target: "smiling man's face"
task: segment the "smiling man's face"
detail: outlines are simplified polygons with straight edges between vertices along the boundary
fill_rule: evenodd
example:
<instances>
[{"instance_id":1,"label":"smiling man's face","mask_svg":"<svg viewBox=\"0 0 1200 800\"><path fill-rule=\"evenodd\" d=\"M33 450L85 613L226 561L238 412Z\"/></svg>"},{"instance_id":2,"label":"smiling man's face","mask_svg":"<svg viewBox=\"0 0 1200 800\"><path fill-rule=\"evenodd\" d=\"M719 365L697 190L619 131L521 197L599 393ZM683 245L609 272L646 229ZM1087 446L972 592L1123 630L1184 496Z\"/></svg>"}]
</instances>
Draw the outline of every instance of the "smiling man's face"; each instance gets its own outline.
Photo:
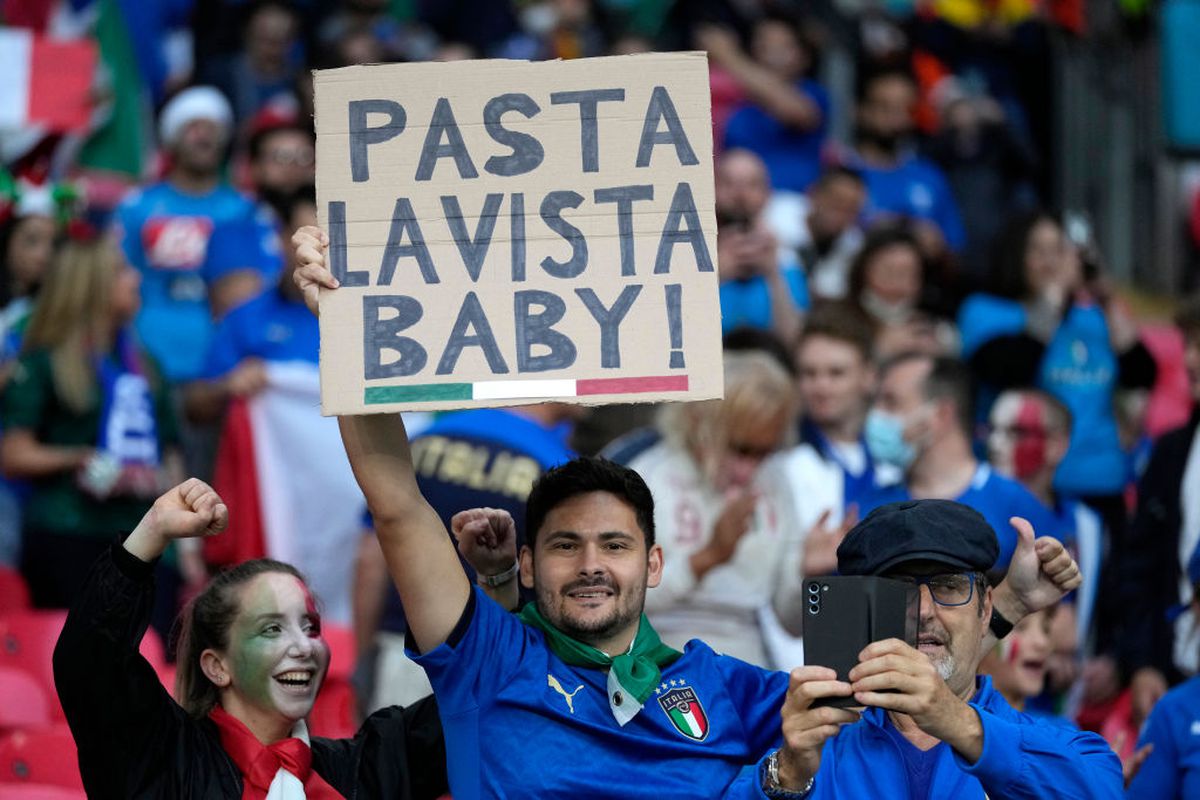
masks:
<instances>
[{"instance_id":1,"label":"smiling man's face","mask_svg":"<svg viewBox=\"0 0 1200 800\"><path fill-rule=\"evenodd\" d=\"M574 496L551 509L537 533L532 550L527 546L521 552L521 578L524 585L535 590L537 607L545 619L561 632L612 655L628 647L637 631L644 605L646 589L658 585L662 570L662 552L658 544L648 550L633 507L611 493L598 491Z\"/></svg>"}]
</instances>

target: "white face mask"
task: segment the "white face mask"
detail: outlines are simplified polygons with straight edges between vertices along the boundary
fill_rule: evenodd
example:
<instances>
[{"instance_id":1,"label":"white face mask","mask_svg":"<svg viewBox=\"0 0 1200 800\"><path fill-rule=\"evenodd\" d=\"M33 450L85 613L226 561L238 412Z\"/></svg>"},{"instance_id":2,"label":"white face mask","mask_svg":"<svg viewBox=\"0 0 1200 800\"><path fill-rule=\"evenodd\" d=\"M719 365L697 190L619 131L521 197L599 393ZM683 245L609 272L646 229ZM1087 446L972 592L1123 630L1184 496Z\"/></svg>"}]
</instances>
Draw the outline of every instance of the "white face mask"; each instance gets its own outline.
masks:
<instances>
[{"instance_id":1,"label":"white face mask","mask_svg":"<svg viewBox=\"0 0 1200 800\"><path fill-rule=\"evenodd\" d=\"M872 290L864 287L859 298L860 302L866 312L880 322L886 324L900 324L909 321L913 315L914 310L913 306L905 302L893 302L885 300Z\"/></svg>"}]
</instances>

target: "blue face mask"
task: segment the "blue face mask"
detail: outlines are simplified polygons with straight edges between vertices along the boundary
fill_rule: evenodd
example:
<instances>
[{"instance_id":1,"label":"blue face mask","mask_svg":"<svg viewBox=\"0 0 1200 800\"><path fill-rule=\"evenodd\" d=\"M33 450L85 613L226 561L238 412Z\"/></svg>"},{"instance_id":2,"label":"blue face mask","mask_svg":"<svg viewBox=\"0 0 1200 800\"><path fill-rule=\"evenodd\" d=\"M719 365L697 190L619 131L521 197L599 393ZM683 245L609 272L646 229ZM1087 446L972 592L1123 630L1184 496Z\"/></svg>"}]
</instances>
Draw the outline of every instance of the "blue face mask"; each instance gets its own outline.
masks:
<instances>
[{"instance_id":1,"label":"blue face mask","mask_svg":"<svg viewBox=\"0 0 1200 800\"><path fill-rule=\"evenodd\" d=\"M905 422L903 418L872 408L866 419L864 431L866 446L871 456L877 463L891 465L905 471L916 458L916 449L903 437Z\"/></svg>"}]
</instances>

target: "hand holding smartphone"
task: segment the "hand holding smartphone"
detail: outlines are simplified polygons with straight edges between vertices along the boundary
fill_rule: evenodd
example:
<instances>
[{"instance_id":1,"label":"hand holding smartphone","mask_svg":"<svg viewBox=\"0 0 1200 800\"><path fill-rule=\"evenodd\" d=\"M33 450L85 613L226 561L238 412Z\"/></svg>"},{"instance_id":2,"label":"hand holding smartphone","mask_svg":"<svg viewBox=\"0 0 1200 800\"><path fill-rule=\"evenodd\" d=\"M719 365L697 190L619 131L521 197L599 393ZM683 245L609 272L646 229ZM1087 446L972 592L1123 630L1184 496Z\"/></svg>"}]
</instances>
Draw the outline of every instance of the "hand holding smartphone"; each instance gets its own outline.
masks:
<instances>
[{"instance_id":1,"label":"hand holding smartphone","mask_svg":"<svg viewBox=\"0 0 1200 800\"><path fill-rule=\"evenodd\" d=\"M805 579L806 609L803 636L805 664L832 668L838 673L838 680L845 681L850 670L859 663L859 654L869 643L891 638L901 639L915 648L919 622L919 589L915 585L885 578L866 576L831 576ZM813 706L851 707L859 704L851 696L820 699Z\"/></svg>"}]
</instances>

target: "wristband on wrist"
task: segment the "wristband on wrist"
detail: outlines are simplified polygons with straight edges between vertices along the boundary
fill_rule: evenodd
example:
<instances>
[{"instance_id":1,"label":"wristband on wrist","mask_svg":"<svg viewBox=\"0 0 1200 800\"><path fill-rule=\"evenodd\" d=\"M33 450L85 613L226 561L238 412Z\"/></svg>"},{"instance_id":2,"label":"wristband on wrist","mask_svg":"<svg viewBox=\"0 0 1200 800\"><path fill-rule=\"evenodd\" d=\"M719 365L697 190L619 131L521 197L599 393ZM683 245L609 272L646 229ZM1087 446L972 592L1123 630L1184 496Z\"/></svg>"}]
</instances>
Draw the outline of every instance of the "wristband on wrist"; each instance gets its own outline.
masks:
<instances>
[{"instance_id":1,"label":"wristband on wrist","mask_svg":"<svg viewBox=\"0 0 1200 800\"><path fill-rule=\"evenodd\" d=\"M511 581L517 574L519 570L519 563L515 561L511 567L499 573L492 575L477 574L477 581L480 585L495 588Z\"/></svg>"},{"instance_id":2,"label":"wristband on wrist","mask_svg":"<svg viewBox=\"0 0 1200 800\"><path fill-rule=\"evenodd\" d=\"M998 639L1002 640L1012 631L1014 624L1003 617L997 609L993 606L989 627L991 631Z\"/></svg>"}]
</instances>

